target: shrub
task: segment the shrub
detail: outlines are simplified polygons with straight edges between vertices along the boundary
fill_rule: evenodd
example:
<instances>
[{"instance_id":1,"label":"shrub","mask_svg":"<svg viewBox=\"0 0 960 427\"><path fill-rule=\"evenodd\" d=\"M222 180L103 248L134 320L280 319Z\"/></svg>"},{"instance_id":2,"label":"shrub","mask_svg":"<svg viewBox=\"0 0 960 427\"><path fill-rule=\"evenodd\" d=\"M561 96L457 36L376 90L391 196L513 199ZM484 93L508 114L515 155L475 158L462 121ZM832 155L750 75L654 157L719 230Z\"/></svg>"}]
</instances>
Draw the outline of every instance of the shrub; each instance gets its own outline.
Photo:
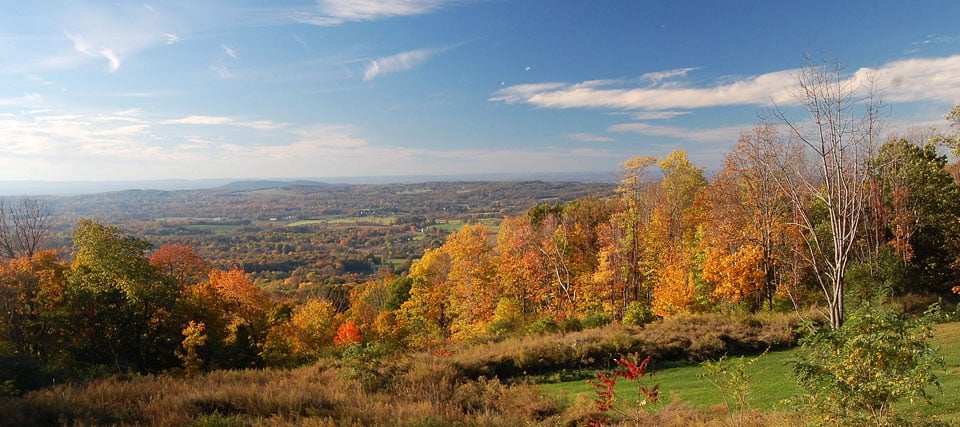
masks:
<instances>
[{"instance_id":1,"label":"shrub","mask_svg":"<svg viewBox=\"0 0 960 427\"><path fill-rule=\"evenodd\" d=\"M936 305L921 318L909 318L892 310L864 305L848 316L841 328L836 330L823 328L803 339L801 356L796 366L796 372L803 394L801 401L806 407L815 407L825 423L835 423L842 420L880 425L894 424L898 421L893 411L893 404L904 398L928 400L925 387L932 384L939 386L933 369L944 364L929 344L932 334L932 319L935 315Z\"/></svg>"},{"instance_id":2,"label":"shrub","mask_svg":"<svg viewBox=\"0 0 960 427\"><path fill-rule=\"evenodd\" d=\"M553 319L548 317L544 317L537 320L528 326L528 330L532 333L541 334L554 333L558 331L558 325Z\"/></svg>"},{"instance_id":3,"label":"shrub","mask_svg":"<svg viewBox=\"0 0 960 427\"><path fill-rule=\"evenodd\" d=\"M601 312L594 312L587 315L581 322L582 327L585 329L597 328L608 324L612 321L611 317Z\"/></svg>"},{"instance_id":4,"label":"shrub","mask_svg":"<svg viewBox=\"0 0 960 427\"><path fill-rule=\"evenodd\" d=\"M642 326L654 321L657 317L653 312L648 304L644 304L634 301L629 303L625 309L622 324L630 326Z\"/></svg>"}]
</instances>

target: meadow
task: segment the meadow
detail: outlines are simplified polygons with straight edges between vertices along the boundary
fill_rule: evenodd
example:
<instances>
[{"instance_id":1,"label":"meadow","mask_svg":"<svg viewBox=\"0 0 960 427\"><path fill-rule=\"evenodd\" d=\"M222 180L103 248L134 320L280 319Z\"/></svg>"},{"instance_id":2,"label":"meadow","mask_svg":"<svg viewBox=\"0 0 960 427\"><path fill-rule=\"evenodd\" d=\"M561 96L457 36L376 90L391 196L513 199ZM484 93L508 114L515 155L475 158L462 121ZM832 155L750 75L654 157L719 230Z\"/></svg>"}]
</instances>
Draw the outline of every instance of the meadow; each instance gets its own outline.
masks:
<instances>
[{"instance_id":1,"label":"meadow","mask_svg":"<svg viewBox=\"0 0 960 427\"><path fill-rule=\"evenodd\" d=\"M218 371L193 375L175 371L161 375L116 375L80 384L63 384L0 400L0 413L5 414L4 425L182 425L211 426L286 425L478 425L585 425L596 415L594 388L586 381L605 365L603 357L643 349L662 358L651 366L653 375L645 379L649 385L658 384L663 398L625 419L613 419L619 425L807 425L815 411L793 403L799 390L791 368L797 349L778 347L765 353L727 356L727 363L747 362L749 398L745 407L723 405L725 391L712 386L702 362L688 358L704 345L685 333L723 336L727 345L700 354L707 360L715 360L746 344L766 335L776 341L790 340L776 332L793 323L782 316L724 322L720 316L693 316L656 322L641 329L610 325L590 329L527 336L450 348L449 354L419 353L394 353L372 347L362 347L358 353L344 352L300 368ZM931 403L901 401L896 410L919 425L950 425L960 422L960 404L953 394L960 388L960 322L935 325L934 343L946 363L937 373L942 391L930 388ZM549 366L551 361L564 362L570 369L567 381L549 382L559 370L503 378L493 375L498 367L523 365L532 371L539 365ZM617 387L618 400L629 403L636 400L636 385L623 380ZM757 325L753 331L735 336L723 335L742 322ZM679 344L687 356L666 361ZM571 361L592 359L594 363L579 368Z\"/></svg>"}]
</instances>

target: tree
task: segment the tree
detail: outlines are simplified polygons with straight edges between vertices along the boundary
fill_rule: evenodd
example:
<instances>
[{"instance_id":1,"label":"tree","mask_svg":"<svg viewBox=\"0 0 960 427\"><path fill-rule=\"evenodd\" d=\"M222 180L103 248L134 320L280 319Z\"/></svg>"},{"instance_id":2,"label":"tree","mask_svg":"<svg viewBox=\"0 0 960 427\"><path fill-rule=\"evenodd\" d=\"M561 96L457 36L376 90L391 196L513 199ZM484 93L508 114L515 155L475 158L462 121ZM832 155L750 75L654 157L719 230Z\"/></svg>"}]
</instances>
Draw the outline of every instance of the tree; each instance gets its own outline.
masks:
<instances>
[{"instance_id":1,"label":"tree","mask_svg":"<svg viewBox=\"0 0 960 427\"><path fill-rule=\"evenodd\" d=\"M736 259L745 260L744 256L756 260L756 266L763 274L756 290L755 307L763 303L770 307L784 275L789 254L795 247L795 233L791 233L792 207L789 200L777 185L777 179L766 165L778 156L786 158L799 158L799 152L780 152L785 148L777 141L780 137L777 126L770 123L763 123L742 132L732 152L727 155L724 167L712 182L705 196L708 213L705 217L705 243L713 249L708 251L706 262L714 267ZM725 296L733 296L728 291L733 291L742 298L746 296L742 291L721 285ZM739 284L751 287L754 283L744 281ZM726 276L732 280L736 276ZM708 269L705 264L705 276Z\"/></svg>"},{"instance_id":2,"label":"tree","mask_svg":"<svg viewBox=\"0 0 960 427\"><path fill-rule=\"evenodd\" d=\"M837 329L825 328L805 337L795 369L803 394L803 403L819 409L818 413L825 424L850 423L857 425L899 425L903 421L896 418L894 404L903 398L929 400L925 388L931 385L939 386L935 372L944 368L943 359L937 356L935 350L930 344L933 334L932 326L938 307L934 305L922 318L914 318L882 308L876 308L865 305L853 312L846 323Z\"/></svg>"},{"instance_id":3,"label":"tree","mask_svg":"<svg viewBox=\"0 0 960 427\"><path fill-rule=\"evenodd\" d=\"M960 188L947 170L947 161L945 157L937 153L935 145L929 143L921 146L904 139L889 140L881 146L875 161L878 192L881 199L871 204L881 204L872 208L883 212L880 225L884 237L889 236L889 240L878 242L891 247L910 275L903 281L918 290L946 291L957 282L956 268L946 268L955 262L960 251L960 224L957 220L960 215Z\"/></svg>"},{"instance_id":4,"label":"tree","mask_svg":"<svg viewBox=\"0 0 960 427\"><path fill-rule=\"evenodd\" d=\"M45 202L39 199L27 197L21 197L16 204L9 205L0 197L0 255L8 258L31 257L42 248L43 241L50 233L54 218L50 206Z\"/></svg>"},{"instance_id":5,"label":"tree","mask_svg":"<svg viewBox=\"0 0 960 427\"><path fill-rule=\"evenodd\" d=\"M879 131L882 103L871 79L860 75L846 76L841 62L824 59L818 63L810 60L796 78L798 85L793 95L805 114L806 120L794 119L778 105L774 113L786 127L793 143L799 144L807 153L810 163L787 161L790 157L782 156L767 164L777 173L779 186L791 199L796 217L795 225L800 229L807 248L808 261L814 270L828 307L828 319L833 329L842 327L844 316L844 279L861 223L867 198L869 176L867 162L873 152L875 138ZM821 223L815 212L817 208L824 210L826 233L820 233ZM783 153L790 153L789 146Z\"/></svg>"},{"instance_id":6,"label":"tree","mask_svg":"<svg viewBox=\"0 0 960 427\"><path fill-rule=\"evenodd\" d=\"M150 265L145 255L151 245L147 242L128 235L117 227L104 225L91 220L79 220L74 233L74 257L69 278L70 286L68 293L80 329L86 334L78 350L79 356L97 364L112 363L119 372L134 366L138 372L145 373L175 364L174 350L181 340L182 325L173 325L170 320L179 290L172 281L166 280Z\"/></svg>"},{"instance_id":7,"label":"tree","mask_svg":"<svg viewBox=\"0 0 960 427\"><path fill-rule=\"evenodd\" d=\"M259 367L262 363L260 352L263 347L270 324L268 315L273 303L262 289L256 286L242 270L236 268L230 271L214 270L210 272L208 281L199 286L212 291L217 310L222 310L230 323L227 325L228 333L226 338L228 347L233 347L235 360L234 367ZM209 331L211 325L208 321L207 326Z\"/></svg>"},{"instance_id":8,"label":"tree","mask_svg":"<svg viewBox=\"0 0 960 427\"><path fill-rule=\"evenodd\" d=\"M192 246L184 244L164 244L149 259L149 263L162 274L173 279L177 283L183 286L194 285L203 282L212 268L210 264L196 253Z\"/></svg>"},{"instance_id":9,"label":"tree","mask_svg":"<svg viewBox=\"0 0 960 427\"><path fill-rule=\"evenodd\" d=\"M62 302L66 279L67 266L57 258L55 251L39 251L29 258L18 258L0 262L0 349L10 349L16 354L27 355L43 362L63 353L63 338L68 332Z\"/></svg>"},{"instance_id":10,"label":"tree","mask_svg":"<svg viewBox=\"0 0 960 427\"><path fill-rule=\"evenodd\" d=\"M659 315L668 315L689 310L703 289L699 289L702 279L699 269L702 263L698 251L702 233L699 225L702 215L696 203L698 196L706 187L707 182L703 175L703 168L694 166L687 158L684 150L675 150L657 163L665 174L660 182L656 202L646 236L648 250L657 254L656 276L651 305L654 312Z\"/></svg>"}]
</instances>

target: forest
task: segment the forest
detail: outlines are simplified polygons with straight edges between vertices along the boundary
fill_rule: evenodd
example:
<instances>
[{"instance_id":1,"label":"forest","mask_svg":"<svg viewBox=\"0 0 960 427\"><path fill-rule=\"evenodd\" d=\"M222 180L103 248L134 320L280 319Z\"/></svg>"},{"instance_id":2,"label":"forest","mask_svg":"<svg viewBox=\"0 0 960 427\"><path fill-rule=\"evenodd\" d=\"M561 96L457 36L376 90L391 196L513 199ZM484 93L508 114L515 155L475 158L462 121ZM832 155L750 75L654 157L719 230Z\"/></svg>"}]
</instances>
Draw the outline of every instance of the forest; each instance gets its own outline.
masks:
<instances>
[{"instance_id":1,"label":"forest","mask_svg":"<svg viewBox=\"0 0 960 427\"><path fill-rule=\"evenodd\" d=\"M726 154L722 169L710 176L680 149L662 157L640 156L624 160L616 184L552 183L438 183L362 186L298 183L264 187L251 183L215 190L170 192L137 191L56 198L27 197L0 205L0 394L7 395L0 408L20 415L22 423L159 424L203 423L192 415L163 421L136 411L126 414L74 411L43 402L45 390L107 381L136 383L153 375L190 381L228 381L217 375L288 375L334 384L394 408L396 419L340 411L334 401L301 403L302 409L251 409L229 398L196 407L207 422L357 424L513 424L520 421L575 425L650 421L647 407L613 412L616 380L641 382L649 361L696 363L802 345L809 355L796 363L799 381L822 412L793 419L761 418L760 423L854 420L898 424L890 405L901 398L924 400L938 361L930 347L930 319L953 320L960 287L960 168L947 157L958 148L957 133L924 132L880 139L872 98L849 95L829 85L831 69L813 68L808 78L803 123L781 111L745 131ZM552 400L530 385L551 375L593 377L597 398L588 405ZM848 389L834 369L852 361L874 360L856 384L883 379L876 393ZM858 340L850 337L881 337L868 348L854 347L849 359L829 364ZM420 396L435 412L417 413L401 395ZM642 386L635 399L654 405L658 391ZM946 114L953 131L960 131L960 106ZM453 397L431 396L426 383Z\"/></svg>"}]
</instances>

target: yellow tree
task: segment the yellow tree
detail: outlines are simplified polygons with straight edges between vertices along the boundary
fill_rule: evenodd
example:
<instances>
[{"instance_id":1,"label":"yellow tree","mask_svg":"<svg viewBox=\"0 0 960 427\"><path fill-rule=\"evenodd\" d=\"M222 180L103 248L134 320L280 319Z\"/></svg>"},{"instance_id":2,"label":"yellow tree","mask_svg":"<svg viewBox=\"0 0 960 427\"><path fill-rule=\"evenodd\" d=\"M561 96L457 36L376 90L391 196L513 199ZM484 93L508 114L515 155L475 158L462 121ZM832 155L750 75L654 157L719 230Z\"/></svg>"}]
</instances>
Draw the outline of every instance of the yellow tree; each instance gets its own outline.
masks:
<instances>
[{"instance_id":1,"label":"yellow tree","mask_svg":"<svg viewBox=\"0 0 960 427\"><path fill-rule=\"evenodd\" d=\"M236 366L257 366L261 364L260 353L266 338L269 321L268 314L273 304L265 292L250 281L248 276L241 269L234 269L230 271L214 270L210 272L208 280L200 286L200 291L208 294L220 310L228 317L227 345L235 349ZM207 330L210 330L211 324L207 323Z\"/></svg>"},{"instance_id":2,"label":"yellow tree","mask_svg":"<svg viewBox=\"0 0 960 427\"><path fill-rule=\"evenodd\" d=\"M507 217L501 222L497 238L496 252L499 258L496 265L503 298L515 301L518 306L520 317L529 318L543 312L550 299L550 279L547 273L546 261L536 247L536 235L528 217Z\"/></svg>"},{"instance_id":3,"label":"yellow tree","mask_svg":"<svg viewBox=\"0 0 960 427\"><path fill-rule=\"evenodd\" d=\"M404 302L397 311L397 324L407 332L407 338L413 346L430 348L443 345L448 337L452 314L449 309L447 276L450 269L450 258L442 248L427 249L421 258L412 264L408 277L412 280L409 299Z\"/></svg>"},{"instance_id":4,"label":"yellow tree","mask_svg":"<svg viewBox=\"0 0 960 427\"><path fill-rule=\"evenodd\" d=\"M485 331L493 316L500 294L500 290L496 278L495 255L490 244L489 229L482 224L469 224L450 236L442 248L448 255L450 260L450 268L447 278L449 285L449 299L453 320L451 326L451 333L455 339L460 339L476 337Z\"/></svg>"},{"instance_id":5,"label":"yellow tree","mask_svg":"<svg viewBox=\"0 0 960 427\"><path fill-rule=\"evenodd\" d=\"M725 256L730 256L745 246L760 246L761 254L758 266L763 272L763 283L758 295L758 303L763 302L770 306L777 291L786 276L792 253L797 250L798 235L790 224L793 219L793 205L782 189L777 172L769 167L775 159L782 158L791 163L803 164L802 153L780 143L781 134L775 124L764 123L742 132L734 149L726 158L725 166L713 183L709 192L708 235L713 243L725 247Z\"/></svg>"},{"instance_id":6,"label":"yellow tree","mask_svg":"<svg viewBox=\"0 0 960 427\"><path fill-rule=\"evenodd\" d=\"M656 207L654 208L648 232L647 251L659 251L659 265L656 282L654 287L652 308L658 315L666 315L689 310L699 291L701 265L697 265L698 257L696 253L702 236L699 222L703 214L695 203L698 196L706 187L707 182L703 174L703 168L694 166L687 158L684 150L676 150L664 158L659 160L658 165L663 171L663 177L660 182Z\"/></svg>"},{"instance_id":7,"label":"yellow tree","mask_svg":"<svg viewBox=\"0 0 960 427\"><path fill-rule=\"evenodd\" d=\"M648 306L651 301L650 282L655 264L645 249L646 229L651 219L657 189L656 183L649 178L650 168L656 166L657 160L652 156L638 156L621 163L623 174L616 191L618 196L609 220L600 230L601 247L598 254L598 265L593 279L596 286L604 288L610 299L618 298L621 309L633 300Z\"/></svg>"}]
</instances>

